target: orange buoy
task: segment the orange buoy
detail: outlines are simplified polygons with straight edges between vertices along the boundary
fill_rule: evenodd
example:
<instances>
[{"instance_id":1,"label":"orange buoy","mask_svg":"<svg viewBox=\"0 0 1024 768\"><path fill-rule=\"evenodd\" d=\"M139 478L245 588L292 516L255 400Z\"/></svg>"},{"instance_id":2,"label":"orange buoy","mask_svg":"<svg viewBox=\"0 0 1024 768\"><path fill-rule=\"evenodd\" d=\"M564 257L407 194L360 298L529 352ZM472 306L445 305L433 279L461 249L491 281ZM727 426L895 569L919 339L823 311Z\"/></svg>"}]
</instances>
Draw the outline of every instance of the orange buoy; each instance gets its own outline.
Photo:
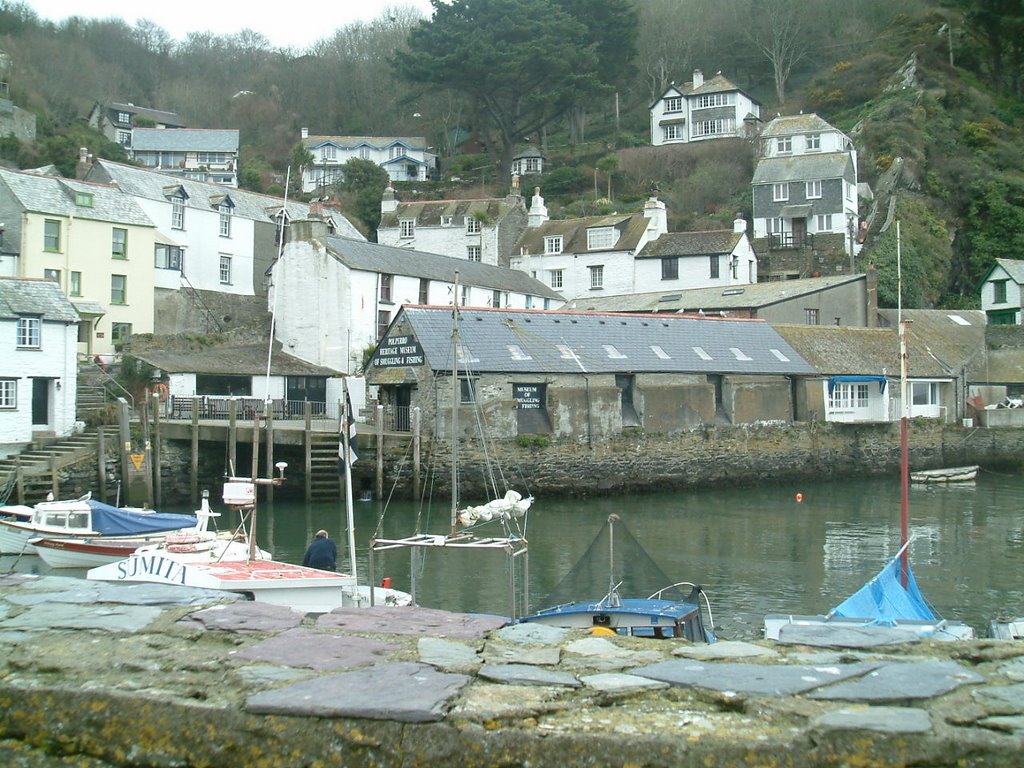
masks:
<instances>
[{"instance_id":1,"label":"orange buoy","mask_svg":"<svg viewBox=\"0 0 1024 768\"><path fill-rule=\"evenodd\" d=\"M796 499L797 503L802 503L803 499L803 494L799 492L796 495Z\"/></svg>"},{"instance_id":2,"label":"orange buoy","mask_svg":"<svg viewBox=\"0 0 1024 768\"><path fill-rule=\"evenodd\" d=\"M385 576L381 582L381 587L386 589L391 588L391 581L392 583L391 577Z\"/></svg>"}]
</instances>

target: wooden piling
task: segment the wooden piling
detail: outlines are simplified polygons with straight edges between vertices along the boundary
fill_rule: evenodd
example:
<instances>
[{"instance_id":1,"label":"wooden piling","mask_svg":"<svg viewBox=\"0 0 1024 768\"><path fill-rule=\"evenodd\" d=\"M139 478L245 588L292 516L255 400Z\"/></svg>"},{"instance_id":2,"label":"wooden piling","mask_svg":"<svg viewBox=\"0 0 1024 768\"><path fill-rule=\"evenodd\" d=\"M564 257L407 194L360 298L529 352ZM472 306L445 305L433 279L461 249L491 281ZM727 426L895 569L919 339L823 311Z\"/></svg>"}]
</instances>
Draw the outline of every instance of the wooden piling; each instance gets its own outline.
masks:
<instances>
[{"instance_id":1,"label":"wooden piling","mask_svg":"<svg viewBox=\"0 0 1024 768\"><path fill-rule=\"evenodd\" d=\"M273 418L272 403L268 400L265 404L265 417L266 425L265 442L266 448L265 452L266 472L265 477L272 478L275 476L274 467L274 456L273 452L274 444L274 425ZM274 487L272 483L266 485L266 496L268 503L273 503Z\"/></svg>"},{"instance_id":2,"label":"wooden piling","mask_svg":"<svg viewBox=\"0 0 1024 768\"><path fill-rule=\"evenodd\" d=\"M305 482L305 500L310 503L313 499L312 470L312 403L309 401L304 401L304 454Z\"/></svg>"},{"instance_id":3,"label":"wooden piling","mask_svg":"<svg viewBox=\"0 0 1024 768\"><path fill-rule=\"evenodd\" d=\"M236 475L237 441L237 401L232 397L228 402L228 418L229 422L228 429L228 468L229 474Z\"/></svg>"},{"instance_id":4,"label":"wooden piling","mask_svg":"<svg viewBox=\"0 0 1024 768\"><path fill-rule=\"evenodd\" d=\"M420 430L421 418L421 412L418 406L412 410L413 447L413 498L416 499L420 498L420 446L421 434Z\"/></svg>"},{"instance_id":5,"label":"wooden piling","mask_svg":"<svg viewBox=\"0 0 1024 768\"><path fill-rule=\"evenodd\" d=\"M376 460L376 498L379 500L383 499L383 460L384 442L383 438L384 430L384 410L383 406L378 404L376 407L376 441L377 445Z\"/></svg>"},{"instance_id":6,"label":"wooden piling","mask_svg":"<svg viewBox=\"0 0 1024 768\"><path fill-rule=\"evenodd\" d=\"M162 506L161 436L161 432L160 428L161 424L160 418L161 402L159 396L154 399L153 416L153 465L154 487L154 507L159 510Z\"/></svg>"},{"instance_id":7,"label":"wooden piling","mask_svg":"<svg viewBox=\"0 0 1024 768\"><path fill-rule=\"evenodd\" d=\"M193 397L192 402L191 414L192 418L191 431L191 484L190 491L193 504L198 505L200 501L198 493L198 472L199 450L199 417L200 399L197 397Z\"/></svg>"}]
</instances>

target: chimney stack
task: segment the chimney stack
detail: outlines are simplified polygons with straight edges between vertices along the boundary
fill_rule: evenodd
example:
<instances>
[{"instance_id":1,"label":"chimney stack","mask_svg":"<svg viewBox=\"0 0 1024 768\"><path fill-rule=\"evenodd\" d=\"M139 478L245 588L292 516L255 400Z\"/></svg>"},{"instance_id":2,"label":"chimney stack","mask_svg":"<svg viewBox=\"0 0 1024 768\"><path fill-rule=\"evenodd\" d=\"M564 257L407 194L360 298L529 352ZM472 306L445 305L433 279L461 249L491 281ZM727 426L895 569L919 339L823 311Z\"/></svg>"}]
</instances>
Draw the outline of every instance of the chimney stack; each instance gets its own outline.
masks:
<instances>
[{"instance_id":1,"label":"chimney stack","mask_svg":"<svg viewBox=\"0 0 1024 768\"><path fill-rule=\"evenodd\" d=\"M393 188L389 181L389 183L382 195L381 206L381 212L382 216L389 213L393 213L397 211L398 201Z\"/></svg>"},{"instance_id":2,"label":"chimney stack","mask_svg":"<svg viewBox=\"0 0 1024 768\"><path fill-rule=\"evenodd\" d=\"M528 215L527 227L531 228L535 228L540 226L549 219L548 215L548 211L544 203L544 199L540 194L540 186L534 188L535 189Z\"/></svg>"},{"instance_id":3,"label":"chimney stack","mask_svg":"<svg viewBox=\"0 0 1024 768\"><path fill-rule=\"evenodd\" d=\"M301 139L307 139L309 136L309 131L308 127L302 127L301 130Z\"/></svg>"},{"instance_id":4,"label":"chimney stack","mask_svg":"<svg viewBox=\"0 0 1024 768\"><path fill-rule=\"evenodd\" d=\"M869 263L866 273L866 323L868 328L876 328L878 324L878 276L877 271L873 263Z\"/></svg>"},{"instance_id":5,"label":"chimney stack","mask_svg":"<svg viewBox=\"0 0 1024 768\"><path fill-rule=\"evenodd\" d=\"M692 87L696 89L702 86L704 82L702 71L699 69L694 69L693 76Z\"/></svg>"},{"instance_id":6,"label":"chimney stack","mask_svg":"<svg viewBox=\"0 0 1024 768\"><path fill-rule=\"evenodd\" d=\"M745 234L747 231L747 224L741 212L738 212L734 220L733 232L737 234Z\"/></svg>"}]
</instances>

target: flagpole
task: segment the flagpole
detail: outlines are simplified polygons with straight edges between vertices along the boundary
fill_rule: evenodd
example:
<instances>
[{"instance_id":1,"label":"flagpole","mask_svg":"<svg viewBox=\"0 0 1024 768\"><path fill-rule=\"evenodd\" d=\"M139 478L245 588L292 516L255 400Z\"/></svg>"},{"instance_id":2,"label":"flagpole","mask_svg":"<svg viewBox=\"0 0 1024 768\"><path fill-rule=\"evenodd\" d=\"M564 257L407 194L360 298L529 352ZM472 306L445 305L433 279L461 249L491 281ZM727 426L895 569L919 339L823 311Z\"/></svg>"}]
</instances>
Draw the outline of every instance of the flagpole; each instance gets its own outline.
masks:
<instances>
[{"instance_id":1,"label":"flagpole","mask_svg":"<svg viewBox=\"0 0 1024 768\"><path fill-rule=\"evenodd\" d=\"M355 546L354 518L351 465L355 459L355 455L350 446L350 431L355 429L351 411L351 404L346 376L343 380L344 401L343 406L344 413L342 417L341 428L343 447L343 458L345 469L345 494L348 536L348 544L351 575L358 581ZM371 591L374 585L370 585Z\"/></svg>"}]
</instances>

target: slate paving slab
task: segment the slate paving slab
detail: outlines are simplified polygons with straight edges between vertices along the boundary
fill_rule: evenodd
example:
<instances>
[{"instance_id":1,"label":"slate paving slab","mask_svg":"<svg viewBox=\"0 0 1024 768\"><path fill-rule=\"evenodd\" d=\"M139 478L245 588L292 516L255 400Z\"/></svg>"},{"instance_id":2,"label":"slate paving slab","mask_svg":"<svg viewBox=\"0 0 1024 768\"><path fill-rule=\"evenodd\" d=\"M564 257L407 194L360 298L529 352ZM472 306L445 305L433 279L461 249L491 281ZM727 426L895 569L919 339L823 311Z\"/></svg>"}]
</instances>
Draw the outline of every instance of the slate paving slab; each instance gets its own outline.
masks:
<instances>
[{"instance_id":1,"label":"slate paving slab","mask_svg":"<svg viewBox=\"0 0 1024 768\"><path fill-rule=\"evenodd\" d=\"M368 638L332 634L300 627L283 632L250 647L239 650L234 656L239 659L306 668L322 671L359 667L382 662L388 652L397 649L397 645Z\"/></svg>"},{"instance_id":2,"label":"slate paving slab","mask_svg":"<svg viewBox=\"0 0 1024 768\"><path fill-rule=\"evenodd\" d=\"M636 675L617 673L603 673L593 675L581 676L580 681L585 687L608 693L629 693L644 690L654 690L669 687L669 683L662 681L647 678Z\"/></svg>"},{"instance_id":3,"label":"slate paving slab","mask_svg":"<svg viewBox=\"0 0 1024 768\"><path fill-rule=\"evenodd\" d=\"M1024 714L1024 682L1005 686L987 686L973 691L974 699L986 709L989 714L1010 715Z\"/></svg>"},{"instance_id":4,"label":"slate paving slab","mask_svg":"<svg viewBox=\"0 0 1024 768\"><path fill-rule=\"evenodd\" d=\"M463 672L467 673L474 672L478 669L482 661L473 647L461 642L439 638L424 637L419 639L417 645L420 661L446 671Z\"/></svg>"},{"instance_id":5,"label":"slate paving slab","mask_svg":"<svg viewBox=\"0 0 1024 768\"><path fill-rule=\"evenodd\" d=\"M582 686L579 680L571 674L528 665L512 664L485 664L478 672L479 677L499 682L515 685L539 685L578 688Z\"/></svg>"},{"instance_id":6,"label":"slate paving slab","mask_svg":"<svg viewBox=\"0 0 1024 768\"><path fill-rule=\"evenodd\" d=\"M558 664L561 656L561 650L557 647L520 645L515 645L492 642L488 642L484 648L483 656L486 663L524 664L543 666L553 666Z\"/></svg>"},{"instance_id":7,"label":"slate paving slab","mask_svg":"<svg viewBox=\"0 0 1024 768\"><path fill-rule=\"evenodd\" d=\"M546 645L560 645L565 639L569 633L569 629L529 622L513 624L502 628L494 635L500 639L507 642L532 643Z\"/></svg>"},{"instance_id":8,"label":"slate paving slab","mask_svg":"<svg viewBox=\"0 0 1024 768\"><path fill-rule=\"evenodd\" d=\"M1011 680L1024 682L1024 658L1017 658L1008 662L1001 667L1000 671L1007 676Z\"/></svg>"},{"instance_id":9,"label":"slate paving slab","mask_svg":"<svg viewBox=\"0 0 1024 768\"><path fill-rule=\"evenodd\" d=\"M828 712L813 719L811 723L812 728L834 730L864 730L889 733L917 733L926 732L931 729L930 714L924 709L906 707L869 706L840 709Z\"/></svg>"},{"instance_id":10,"label":"slate paving slab","mask_svg":"<svg viewBox=\"0 0 1024 768\"><path fill-rule=\"evenodd\" d=\"M984 718L977 723L981 726L993 730L1009 733L1019 736L1024 736L1024 716L997 716Z\"/></svg>"},{"instance_id":11,"label":"slate paving slab","mask_svg":"<svg viewBox=\"0 0 1024 768\"><path fill-rule=\"evenodd\" d=\"M121 584L64 577L47 576L33 582L28 582L19 593L6 595L5 600L16 605L37 605L43 603L95 604L106 603L129 605L209 605L240 600L239 595L217 590L200 589L166 584L144 583Z\"/></svg>"},{"instance_id":12,"label":"slate paving slab","mask_svg":"<svg viewBox=\"0 0 1024 768\"><path fill-rule=\"evenodd\" d=\"M847 680L810 693L809 698L824 700L889 701L934 698L967 684L984 682L984 677L953 661L921 661L904 663L896 662L886 662L856 680Z\"/></svg>"},{"instance_id":13,"label":"slate paving slab","mask_svg":"<svg viewBox=\"0 0 1024 768\"><path fill-rule=\"evenodd\" d=\"M707 645L682 645L673 649L673 655L681 657L707 659L728 659L758 657L774 658L779 656L778 652L765 646L741 641L720 641Z\"/></svg>"},{"instance_id":14,"label":"slate paving slab","mask_svg":"<svg viewBox=\"0 0 1024 768\"><path fill-rule=\"evenodd\" d=\"M34 605L23 613L3 620L0 625L4 630L37 630L42 631L54 629L77 630L100 630L116 633L134 633L143 630L160 616L164 609L154 606L104 605L95 606L60 603L48 604Z\"/></svg>"},{"instance_id":15,"label":"slate paving slab","mask_svg":"<svg viewBox=\"0 0 1024 768\"><path fill-rule=\"evenodd\" d=\"M775 696L800 694L831 683L862 675L876 668L877 663L858 663L845 665L821 666L726 663L705 663L693 660L677 659L635 669L631 673L678 685L688 685L720 691Z\"/></svg>"},{"instance_id":16,"label":"slate paving slab","mask_svg":"<svg viewBox=\"0 0 1024 768\"><path fill-rule=\"evenodd\" d=\"M871 626L847 626L832 624L826 626L816 625L804 626L794 624L782 626L777 642L781 644L795 644L821 647L866 648L911 644L921 642L921 638L914 631L895 628Z\"/></svg>"},{"instance_id":17,"label":"slate paving slab","mask_svg":"<svg viewBox=\"0 0 1024 768\"><path fill-rule=\"evenodd\" d=\"M182 619L180 623L197 624L208 630L221 630L240 633L249 632L280 632L297 627L301 624L304 618L299 612L293 611L290 607L255 601L242 601L231 604L213 606L195 612Z\"/></svg>"},{"instance_id":18,"label":"slate paving slab","mask_svg":"<svg viewBox=\"0 0 1024 768\"><path fill-rule=\"evenodd\" d=\"M336 628L354 632L371 633L385 633L407 635L424 635L453 638L478 638L506 624L507 620L500 617L481 616L456 613L441 610L416 607L388 607L376 606L371 608L338 608L317 618L317 625L326 628Z\"/></svg>"},{"instance_id":19,"label":"slate paving slab","mask_svg":"<svg viewBox=\"0 0 1024 768\"><path fill-rule=\"evenodd\" d=\"M349 717L408 722L427 722L441 720L450 707L453 700L470 679L467 675L439 672L428 665L412 662L399 662L372 666L342 674L321 676L277 689L261 692L248 697L244 708L251 713L321 717Z\"/></svg>"}]
</instances>

